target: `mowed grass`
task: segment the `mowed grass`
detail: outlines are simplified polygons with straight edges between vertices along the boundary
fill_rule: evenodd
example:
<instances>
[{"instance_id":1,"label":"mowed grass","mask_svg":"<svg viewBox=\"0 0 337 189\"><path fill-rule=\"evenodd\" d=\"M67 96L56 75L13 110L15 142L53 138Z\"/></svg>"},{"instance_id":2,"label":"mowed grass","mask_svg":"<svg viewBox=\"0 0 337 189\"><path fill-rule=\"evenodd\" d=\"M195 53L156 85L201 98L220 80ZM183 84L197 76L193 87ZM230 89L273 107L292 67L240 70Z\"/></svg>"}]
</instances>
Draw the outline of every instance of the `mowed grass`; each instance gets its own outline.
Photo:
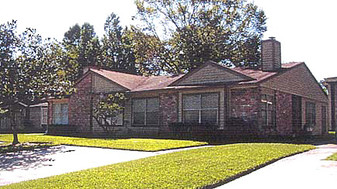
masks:
<instances>
[{"instance_id":1,"label":"mowed grass","mask_svg":"<svg viewBox=\"0 0 337 189\"><path fill-rule=\"evenodd\" d=\"M325 159L328 160L337 161L337 153L334 153L334 154L330 156L327 158Z\"/></svg>"},{"instance_id":2,"label":"mowed grass","mask_svg":"<svg viewBox=\"0 0 337 189\"><path fill-rule=\"evenodd\" d=\"M140 139L136 138L128 139L104 139L84 138L74 137L52 136L40 134L19 134L18 136L20 143L29 142L42 142L51 143L55 145L65 144L70 145L82 146L99 147L118 149L138 150L143 151L155 151L193 146L198 146L208 144L205 142L194 141L188 140L179 140L157 139ZM12 134L0 134L0 141L3 141L7 143L12 141Z\"/></svg>"},{"instance_id":3,"label":"mowed grass","mask_svg":"<svg viewBox=\"0 0 337 189\"><path fill-rule=\"evenodd\" d=\"M260 143L253 143L249 144L235 144L201 148L160 155L132 161L96 168L56 176L40 179L4 186L4 188L50 188L54 189L59 188L65 189L82 188L180 188L198 188L212 185L216 183L223 182L247 171L253 170L260 166L283 157L316 148L313 146L307 145Z\"/></svg>"}]
</instances>

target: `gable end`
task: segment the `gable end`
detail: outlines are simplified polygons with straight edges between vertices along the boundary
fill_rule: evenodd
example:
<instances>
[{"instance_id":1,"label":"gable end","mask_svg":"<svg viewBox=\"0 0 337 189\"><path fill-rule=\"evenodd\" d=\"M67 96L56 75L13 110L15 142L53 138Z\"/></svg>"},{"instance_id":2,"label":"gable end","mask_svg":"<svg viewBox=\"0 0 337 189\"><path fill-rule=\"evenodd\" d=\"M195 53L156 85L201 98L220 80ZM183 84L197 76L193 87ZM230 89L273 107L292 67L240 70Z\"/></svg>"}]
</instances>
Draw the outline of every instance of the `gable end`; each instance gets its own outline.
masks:
<instances>
[{"instance_id":1,"label":"gable end","mask_svg":"<svg viewBox=\"0 0 337 189\"><path fill-rule=\"evenodd\" d=\"M231 69L220 65L212 61L208 61L198 68L197 68L171 84L169 85L172 86L177 86L204 85L225 84L238 82L254 80L254 79Z\"/></svg>"},{"instance_id":2,"label":"gable end","mask_svg":"<svg viewBox=\"0 0 337 189\"><path fill-rule=\"evenodd\" d=\"M261 82L261 86L272 89L304 97L322 102L328 102L327 96L319 84L306 65L303 63L290 69L281 74L271 78L265 81Z\"/></svg>"}]
</instances>

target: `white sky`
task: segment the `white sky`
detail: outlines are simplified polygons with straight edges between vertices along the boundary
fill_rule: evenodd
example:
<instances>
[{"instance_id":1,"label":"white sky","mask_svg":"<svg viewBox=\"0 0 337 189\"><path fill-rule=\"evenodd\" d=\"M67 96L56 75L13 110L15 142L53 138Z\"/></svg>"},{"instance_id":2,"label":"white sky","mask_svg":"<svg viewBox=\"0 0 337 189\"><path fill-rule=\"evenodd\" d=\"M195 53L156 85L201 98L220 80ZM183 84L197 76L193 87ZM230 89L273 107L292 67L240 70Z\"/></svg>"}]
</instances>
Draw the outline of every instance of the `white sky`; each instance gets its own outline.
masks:
<instances>
[{"instance_id":1,"label":"white sky","mask_svg":"<svg viewBox=\"0 0 337 189\"><path fill-rule=\"evenodd\" d=\"M267 22L268 31L264 34L265 38L272 36L281 42L282 50L282 62L301 61L305 62L318 81L324 78L337 76L337 62L335 56L337 53L336 43L337 45L337 12L336 10L337 0L252 0L260 8L264 10L268 19ZM127 25L132 22L131 18L136 12L136 8L132 0L47 0L2 0L0 4L0 23L4 23L13 19L18 20L19 31L23 31L27 27L35 28L39 34L45 38L49 37L61 40L65 32L76 23L81 24L87 22L93 25L98 36L102 37L104 23L107 17L113 12L119 16L122 24Z\"/></svg>"}]
</instances>

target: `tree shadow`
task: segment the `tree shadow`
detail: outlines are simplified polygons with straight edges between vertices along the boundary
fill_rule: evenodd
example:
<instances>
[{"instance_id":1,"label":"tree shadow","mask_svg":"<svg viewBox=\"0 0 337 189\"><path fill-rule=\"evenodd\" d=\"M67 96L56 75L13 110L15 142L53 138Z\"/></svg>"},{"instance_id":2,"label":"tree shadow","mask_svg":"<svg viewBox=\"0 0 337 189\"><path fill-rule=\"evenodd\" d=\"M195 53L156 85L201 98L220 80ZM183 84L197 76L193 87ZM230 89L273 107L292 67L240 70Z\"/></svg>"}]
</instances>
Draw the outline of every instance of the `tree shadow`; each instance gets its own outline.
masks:
<instances>
[{"instance_id":1,"label":"tree shadow","mask_svg":"<svg viewBox=\"0 0 337 189\"><path fill-rule=\"evenodd\" d=\"M38 148L31 150L25 150L16 152L12 152L1 154L0 155L0 171L12 171L18 169L23 170L27 170L33 168L38 168L46 166L52 166L52 162L56 160L52 158L47 156L62 152L65 152L61 150L65 147L63 146L54 146L50 147L42 148Z\"/></svg>"}]
</instances>

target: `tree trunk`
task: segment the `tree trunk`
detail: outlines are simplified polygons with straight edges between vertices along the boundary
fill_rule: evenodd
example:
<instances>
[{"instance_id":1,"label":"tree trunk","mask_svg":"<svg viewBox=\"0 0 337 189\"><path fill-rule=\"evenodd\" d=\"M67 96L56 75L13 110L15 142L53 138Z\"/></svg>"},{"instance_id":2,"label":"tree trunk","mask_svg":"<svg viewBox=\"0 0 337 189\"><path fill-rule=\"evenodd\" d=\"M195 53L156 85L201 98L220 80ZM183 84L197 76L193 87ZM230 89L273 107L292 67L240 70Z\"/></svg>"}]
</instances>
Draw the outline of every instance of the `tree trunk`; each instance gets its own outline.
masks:
<instances>
[{"instance_id":1,"label":"tree trunk","mask_svg":"<svg viewBox=\"0 0 337 189\"><path fill-rule=\"evenodd\" d=\"M9 117L12 131L13 135L13 140L12 144L14 145L19 143L17 130L15 120L15 113L13 109L13 106L10 106L9 111Z\"/></svg>"}]
</instances>

